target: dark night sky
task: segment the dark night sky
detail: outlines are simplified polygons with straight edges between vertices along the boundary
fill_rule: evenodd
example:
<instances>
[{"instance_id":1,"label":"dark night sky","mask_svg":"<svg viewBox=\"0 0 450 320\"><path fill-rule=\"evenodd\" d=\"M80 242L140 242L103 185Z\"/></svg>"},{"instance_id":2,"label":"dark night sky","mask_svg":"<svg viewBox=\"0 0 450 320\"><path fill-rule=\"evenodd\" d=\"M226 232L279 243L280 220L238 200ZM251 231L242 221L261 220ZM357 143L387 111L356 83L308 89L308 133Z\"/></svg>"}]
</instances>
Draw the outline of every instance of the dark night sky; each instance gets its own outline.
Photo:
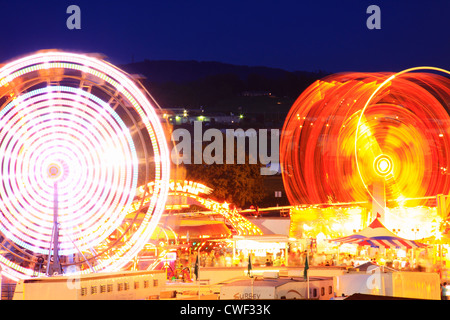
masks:
<instances>
[{"instance_id":1,"label":"dark night sky","mask_svg":"<svg viewBox=\"0 0 450 320\"><path fill-rule=\"evenodd\" d=\"M419 1L413 0L362 0L322 1L318 0L236 1L195 0L145 1L63 0L1 1L1 30L0 60L4 61L23 54L46 48L56 48L86 52L101 52L108 56L111 62L119 64L146 59L155 60L184 60L215 61L243 65L278 67L292 71L296 70L341 72L346 71L399 71L405 68L422 65L429 65L450 69L450 0ZM77 4L81 9L81 30L70 30L66 28L66 8L71 4ZM381 30L369 30L366 26L367 15L366 10L371 3L381 7Z\"/></svg>"}]
</instances>

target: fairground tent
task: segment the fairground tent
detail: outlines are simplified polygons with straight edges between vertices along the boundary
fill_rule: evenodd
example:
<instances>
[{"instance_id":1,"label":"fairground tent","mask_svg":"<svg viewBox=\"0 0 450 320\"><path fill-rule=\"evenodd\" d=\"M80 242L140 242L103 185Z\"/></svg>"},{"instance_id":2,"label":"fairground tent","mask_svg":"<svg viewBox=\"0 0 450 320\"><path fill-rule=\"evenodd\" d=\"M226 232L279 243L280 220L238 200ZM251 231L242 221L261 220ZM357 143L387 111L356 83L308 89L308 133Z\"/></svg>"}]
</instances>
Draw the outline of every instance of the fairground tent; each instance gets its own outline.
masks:
<instances>
[{"instance_id":1,"label":"fairground tent","mask_svg":"<svg viewBox=\"0 0 450 320\"><path fill-rule=\"evenodd\" d=\"M335 242L355 244L362 246L380 247L391 248L420 248L429 246L413 240L409 240L399 237L389 230L381 223L377 217L368 227L352 235L344 237L328 240L331 242Z\"/></svg>"}]
</instances>

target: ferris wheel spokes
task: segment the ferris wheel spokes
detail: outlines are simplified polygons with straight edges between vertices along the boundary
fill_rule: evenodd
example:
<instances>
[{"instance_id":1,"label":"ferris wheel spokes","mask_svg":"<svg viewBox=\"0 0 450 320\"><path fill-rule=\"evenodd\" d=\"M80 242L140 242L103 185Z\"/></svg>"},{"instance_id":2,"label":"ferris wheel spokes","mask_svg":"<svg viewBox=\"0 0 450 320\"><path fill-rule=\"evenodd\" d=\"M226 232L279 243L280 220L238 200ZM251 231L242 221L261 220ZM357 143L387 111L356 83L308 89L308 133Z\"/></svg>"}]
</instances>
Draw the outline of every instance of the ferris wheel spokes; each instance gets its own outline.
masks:
<instances>
[{"instance_id":1,"label":"ferris wheel spokes","mask_svg":"<svg viewBox=\"0 0 450 320\"><path fill-rule=\"evenodd\" d=\"M6 64L0 70L0 152L5 155L0 161L0 173L4 183L0 185L0 241L7 254L0 254L0 265L6 275L14 279L43 274L34 272L33 264L39 259L38 265L46 266L45 274L62 273L66 267L76 265L79 273L117 270L124 267L142 248L150 237L161 216L167 196L170 165L165 136L152 99L125 72L98 58L66 52L39 52ZM155 199L146 210L144 220L130 220L127 216L129 207L135 196L139 178L147 180L151 178L162 182ZM131 236L114 241L108 237L118 228L127 229ZM47 257L47 263L42 264L41 257Z\"/></svg>"}]
</instances>

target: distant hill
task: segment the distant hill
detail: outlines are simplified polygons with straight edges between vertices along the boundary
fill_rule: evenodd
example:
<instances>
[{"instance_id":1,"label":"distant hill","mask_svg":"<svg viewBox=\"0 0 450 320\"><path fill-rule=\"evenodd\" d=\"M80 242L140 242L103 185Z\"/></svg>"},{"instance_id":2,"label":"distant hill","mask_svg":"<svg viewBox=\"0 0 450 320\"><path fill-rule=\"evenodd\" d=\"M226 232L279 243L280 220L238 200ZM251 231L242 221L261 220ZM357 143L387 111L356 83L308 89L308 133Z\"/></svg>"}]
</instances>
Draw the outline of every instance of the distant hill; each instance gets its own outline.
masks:
<instances>
[{"instance_id":1,"label":"distant hill","mask_svg":"<svg viewBox=\"0 0 450 320\"><path fill-rule=\"evenodd\" d=\"M121 67L129 73L135 73L144 75L151 82L163 83L168 82L182 83L199 80L211 76L225 74L236 74L241 80L245 80L251 75L259 75L271 79L281 78L289 74L301 76L306 76L316 77L325 75L324 71L318 73L299 71L291 72L281 69L262 66L252 66L236 65L212 61L202 61L188 60L184 61L172 60L143 60L145 61L130 63Z\"/></svg>"},{"instance_id":2,"label":"distant hill","mask_svg":"<svg viewBox=\"0 0 450 320\"><path fill-rule=\"evenodd\" d=\"M259 66L243 66L210 61L145 60L141 62L136 62L120 66L129 73L142 75L146 78L142 82L162 107L167 108L175 107L196 108L202 107L208 111L267 113L275 112L284 114L288 112L293 102L307 87L315 81L326 76L326 72L305 72L301 71L291 72L281 69Z\"/></svg>"}]
</instances>

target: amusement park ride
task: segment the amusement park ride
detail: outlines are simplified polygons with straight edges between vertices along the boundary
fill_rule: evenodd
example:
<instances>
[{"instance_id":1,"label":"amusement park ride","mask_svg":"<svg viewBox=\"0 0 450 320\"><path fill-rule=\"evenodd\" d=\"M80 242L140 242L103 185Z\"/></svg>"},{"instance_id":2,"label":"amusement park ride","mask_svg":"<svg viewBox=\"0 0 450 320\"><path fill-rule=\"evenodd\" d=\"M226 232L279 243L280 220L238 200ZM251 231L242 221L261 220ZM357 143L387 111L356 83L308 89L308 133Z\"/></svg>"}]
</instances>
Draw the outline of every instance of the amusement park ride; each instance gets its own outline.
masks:
<instances>
[{"instance_id":1,"label":"amusement park ride","mask_svg":"<svg viewBox=\"0 0 450 320\"><path fill-rule=\"evenodd\" d=\"M258 228L252 225L227 204L207 199L199 195L199 185L180 188L178 182L170 181L170 158L163 125L156 111L158 106L146 90L131 76L95 55L86 55L50 50L45 50L5 63L0 70L0 142L2 183L0 187L0 234L1 249L0 264L2 275L26 285L28 279L45 279L66 277L92 281L89 275L122 272L145 246L155 230L164 211L169 193L193 198L203 206L223 214L239 232L259 232ZM120 236L109 237L114 233Z\"/></svg>"},{"instance_id":2,"label":"amusement park ride","mask_svg":"<svg viewBox=\"0 0 450 320\"><path fill-rule=\"evenodd\" d=\"M434 220L447 220L448 206L439 206L436 212L438 195L448 195L450 190L450 177L445 173L449 164L450 147L449 114L450 88L449 71L432 67L416 67L397 73L345 73L333 75L317 81L302 93L292 107L285 121L280 148L280 162L283 168L283 180L288 198L294 209L291 214L304 217L316 207L336 208L331 215L345 217L347 208L362 209L361 220L352 226L356 230L366 226L379 214L381 220L392 229L412 230L420 226L422 231ZM344 225L341 217L333 222ZM423 237L431 235L422 233Z\"/></svg>"},{"instance_id":3,"label":"amusement park ride","mask_svg":"<svg viewBox=\"0 0 450 320\"><path fill-rule=\"evenodd\" d=\"M93 274L109 274L122 271L144 247L155 230L165 209L168 195L181 196L193 199L209 210L222 214L235 230L241 235L262 235L261 231L227 203L221 203L207 198L208 188L199 184L170 180L170 156L164 129L156 111L158 106L147 91L131 76L97 56L57 51L41 51L6 63L0 69L0 168L2 182L0 186L0 264L2 276L22 282L32 279L60 279L64 276L85 279ZM364 204L372 213L365 218L369 222L378 212L384 221L388 209L406 203L409 207L429 205L438 194L449 195L450 177L446 173L450 159L450 118L447 111L450 98L450 79L435 73L450 74L445 70L429 67L419 67L393 74L383 73L350 73L335 75L316 82L303 92L292 107L285 122L280 148L280 160L285 188L294 212L315 205ZM119 237L109 237L120 228ZM440 218L447 219L445 206Z\"/></svg>"},{"instance_id":4,"label":"amusement park ride","mask_svg":"<svg viewBox=\"0 0 450 320\"><path fill-rule=\"evenodd\" d=\"M0 70L0 92L2 108L0 112L0 141L2 183L0 187L0 209L2 213L0 226L2 253L0 260L2 274L14 279L58 275L65 273L80 274L118 271L139 252L154 230L164 209L169 187L170 164L166 139L152 99L129 75L97 57L56 51L44 51L20 58L4 65ZM147 181L159 181L146 206L144 217L131 224L127 221L128 208L134 200L140 180ZM126 231L127 239L110 240L108 236L119 227Z\"/></svg>"}]
</instances>

